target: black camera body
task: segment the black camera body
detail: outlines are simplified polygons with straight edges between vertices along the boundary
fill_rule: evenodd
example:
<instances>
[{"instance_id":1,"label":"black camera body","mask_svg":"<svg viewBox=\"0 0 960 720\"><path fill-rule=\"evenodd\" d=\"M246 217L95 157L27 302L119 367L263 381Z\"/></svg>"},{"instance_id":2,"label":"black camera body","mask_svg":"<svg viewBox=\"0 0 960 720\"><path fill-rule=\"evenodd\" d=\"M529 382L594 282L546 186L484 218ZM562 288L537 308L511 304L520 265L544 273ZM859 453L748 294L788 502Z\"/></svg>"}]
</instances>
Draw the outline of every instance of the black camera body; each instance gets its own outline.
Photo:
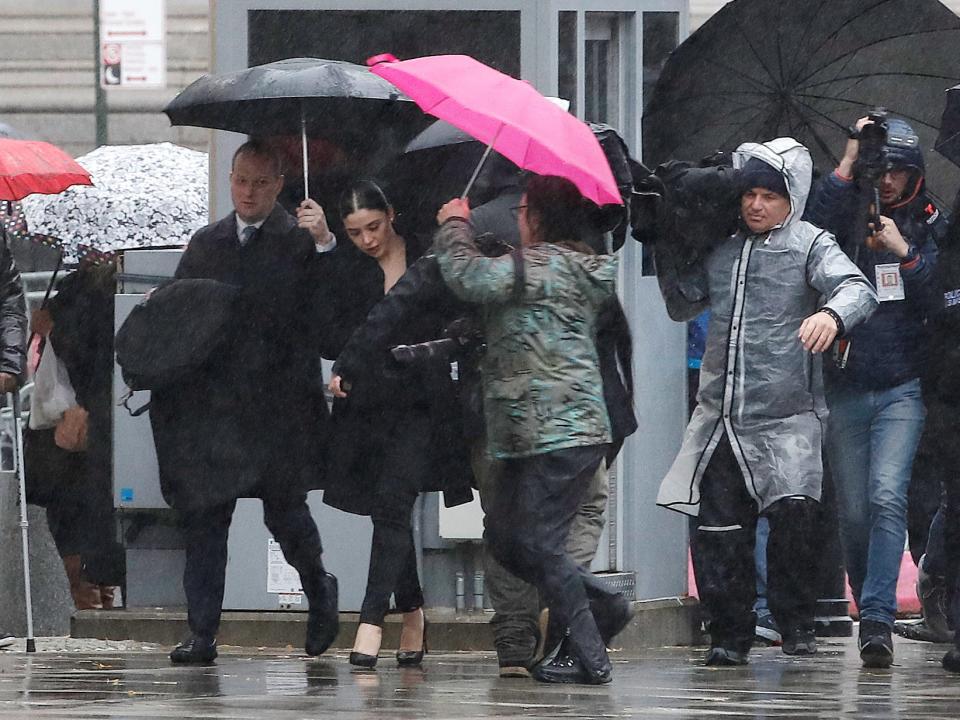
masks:
<instances>
[{"instance_id":1,"label":"black camera body","mask_svg":"<svg viewBox=\"0 0 960 720\"><path fill-rule=\"evenodd\" d=\"M858 157L853 169L855 179L864 185L875 186L889 168L889 162L886 149L888 140L889 126L887 121L888 113L884 108L878 107L871 111L867 117L872 121L862 128L857 135L860 143Z\"/></svg>"},{"instance_id":2,"label":"black camera body","mask_svg":"<svg viewBox=\"0 0 960 720\"><path fill-rule=\"evenodd\" d=\"M410 345L398 345L392 348L390 352L395 362L403 365L422 364L437 360L450 361L480 357L486 350L485 338L474 317L468 315L454 320L444 330L444 337L437 339Z\"/></svg>"}]
</instances>

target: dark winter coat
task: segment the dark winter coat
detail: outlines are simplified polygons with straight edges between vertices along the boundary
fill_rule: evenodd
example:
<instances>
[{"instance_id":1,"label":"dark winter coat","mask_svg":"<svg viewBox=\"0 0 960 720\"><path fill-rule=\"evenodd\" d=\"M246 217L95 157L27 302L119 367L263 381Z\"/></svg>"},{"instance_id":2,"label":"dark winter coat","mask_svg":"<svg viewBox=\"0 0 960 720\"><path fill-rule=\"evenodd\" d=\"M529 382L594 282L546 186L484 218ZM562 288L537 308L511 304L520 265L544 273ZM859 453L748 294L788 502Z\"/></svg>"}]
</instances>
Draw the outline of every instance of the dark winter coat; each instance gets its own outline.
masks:
<instances>
[{"instance_id":1,"label":"dark winter coat","mask_svg":"<svg viewBox=\"0 0 960 720\"><path fill-rule=\"evenodd\" d=\"M320 273L321 259L309 234L297 228L295 219L277 205L256 235L242 247L237 238L235 212L195 233L176 270L176 278L209 278L240 287L240 296L229 337L202 370L189 380L168 389L153 391L150 411L164 497L176 509L191 509L222 503L238 497L280 497L321 487L323 442L328 412L324 399L320 362L330 305Z\"/></svg>"},{"instance_id":2,"label":"dark winter coat","mask_svg":"<svg viewBox=\"0 0 960 720\"><path fill-rule=\"evenodd\" d=\"M940 299L940 308L930 316L929 327L930 337L929 360L924 372L922 384L927 411L924 441L931 446L940 466L953 468L960 459L960 446L956 441L957 430L960 426L960 234L955 226L947 238L941 243L934 281Z\"/></svg>"},{"instance_id":3,"label":"dark winter coat","mask_svg":"<svg viewBox=\"0 0 960 720\"><path fill-rule=\"evenodd\" d=\"M439 279L436 263L424 258L412 264L387 295L383 293L383 272L378 272L379 285L367 288L374 305L365 321L354 331L333 368L349 386L348 398L334 400L328 452L325 503L356 514L369 514L382 491L379 461L386 449L370 445L384 435L376 430L388 417L410 415L411 422L396 421L397 432L390 440L404 444L403 427L421 427L425 423L412 420L415 415L425 419L430 433L430 471L412 479L418 491L443 491L445 504L449 507L471 501L471 476L456 384L451 377L449 360L442 359L402 366L394 362L388 350L399 344L412 344L440 338L447 323L460 316L464 309L449 297ZM406 475L400 467L390 469L398 478ZM395 316L396 309L403 308L402 319ZM416 251L408 246L408 255L413 256ZM377 271L376 261L369 259Z\"/></svg>"},{"instance_id":4,"label":"dark winter coat","mask_svg":"<svg viewBox=\"0 0 960 720\"><path fill-rule=\"evenodd\" d=\"M921 376L927 357L927 340L926 319L937 310L939 300L933 277L937 256L937 244L946 232L947 220L930 198L922 192L909 203L892 209L883 208L881 213L892 218L906 241L918 248L920 255L917 261L908 265L900 262L900 258L887 251L874 251L862 245L854 236L851 226L857 203L857 185L832 173L821 181L807 209L804 219L834 233L840 246L858 266L872 285L876 283L875 267L879 264L899 264L905 293L905 300L882 302L869 320L847 333L846 338L850 343L845 368L840 370L832 358L832 353L825 353L824 374L827 382L842 383L865 389L882 389L892 387Z\"/></svg>"},{"instance_id":5,"label":"dark winter coat","mask_svg":"<svg viewBox=\"0 0 960 720\"><path fill-rule=\"evenodd\" d=\"M65 365L78 402L88 413L87 446L83 463L84 478L66 477L58 479L65 491L96 496L95 500L88 498L90 508L101 514L108 515L112 512L112 407L115 265L85 266L58 282L57 293L47 304L53 324L49 339L58 357Z\"/></svg>"},{"instance_id":6,"label":"dark winter coat","mask_svg":"<svg viewBox=\"0 0 960 720\"><path fill-rule=\"evenodd\" d=\"M6 232L0 227L0 371L19 377L24 374L26 367L26 331L27 325L24 295L20 275L8 245Z\"/></svg>"}]
</instances>

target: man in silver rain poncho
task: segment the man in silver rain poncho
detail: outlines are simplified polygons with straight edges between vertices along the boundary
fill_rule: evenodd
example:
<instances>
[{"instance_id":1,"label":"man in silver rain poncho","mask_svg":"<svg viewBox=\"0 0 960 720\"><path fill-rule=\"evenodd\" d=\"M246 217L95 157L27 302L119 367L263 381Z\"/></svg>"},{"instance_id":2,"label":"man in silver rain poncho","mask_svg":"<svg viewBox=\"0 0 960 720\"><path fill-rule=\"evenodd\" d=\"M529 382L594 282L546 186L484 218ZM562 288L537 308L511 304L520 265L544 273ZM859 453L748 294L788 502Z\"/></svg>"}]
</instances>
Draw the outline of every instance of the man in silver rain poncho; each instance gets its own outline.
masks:
<instances>
[{"instance_id":1,"label":"man in silver rain poncho","mask_svg":"<svg viewBox=\"0 0 960 720\"><path fill-rule=\"evenodd\" d=\"M698 275L707 293L692 302L673 289L685 283L660 279L669 314L675 320L690 320L708 307L711 314L696 406L681 448L659 491L658 504L699 518L691 540L698 591L710 619L711 648L705 661L709 665L744 665L755 634L753 606L755 595L754 540L758 513L769 517L768 572L769 606L784 636L783 651L789 654L811 654L816 651L813 620L816 537L813 522L822 483L821 447L824 416L819 366L813 358L874 311L878 300L871 286L828 233L800 219L811 187L812 163L808 150L793 138L780 138L763 144L745 143L734 154L735 181L740 198L740 230L715 244L711 252L685 271ZM657 245L658 257L666 249L669 238Z\"/></svg>"}]
</instances>

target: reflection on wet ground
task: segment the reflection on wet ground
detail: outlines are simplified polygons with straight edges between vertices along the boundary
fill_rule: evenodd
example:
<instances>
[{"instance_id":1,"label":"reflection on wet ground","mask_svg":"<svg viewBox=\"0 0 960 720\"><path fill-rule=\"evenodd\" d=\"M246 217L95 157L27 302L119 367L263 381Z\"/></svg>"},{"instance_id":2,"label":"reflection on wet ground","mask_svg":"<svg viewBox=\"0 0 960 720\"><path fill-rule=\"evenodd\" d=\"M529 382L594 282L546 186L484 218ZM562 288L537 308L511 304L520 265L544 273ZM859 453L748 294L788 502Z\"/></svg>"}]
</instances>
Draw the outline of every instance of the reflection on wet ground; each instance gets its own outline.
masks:
<instances>
[{"instance_id":1,"label":"reflection on wet ground","mask_svg":"<svg viewBox=\"0 0 960 720\"><path fill-rule=\"evenodd\" d=\"M939 667L945 647L898 640L896 665L888 670L862 670L853 639L825 641L817 657L806 659L787 658L776 648L757 648L746 668L703 668L704 648L660 648L629 656L616 652L615 682L604 687L546 686L527 680L497 678L493 654L429 654L423 669L400 669L385 652L376 671L352 671L343 653L314 660L296 655L236 648L225 651L215 665L204 667L173 667L163 653L93 654L0 653L0 718L106 719L183 718L257 720L289 720L330 716L345 720L373 719L574 718L888 718L929 720L960 717L960 676L950 676Z\"/></svg>"}]
</instances>

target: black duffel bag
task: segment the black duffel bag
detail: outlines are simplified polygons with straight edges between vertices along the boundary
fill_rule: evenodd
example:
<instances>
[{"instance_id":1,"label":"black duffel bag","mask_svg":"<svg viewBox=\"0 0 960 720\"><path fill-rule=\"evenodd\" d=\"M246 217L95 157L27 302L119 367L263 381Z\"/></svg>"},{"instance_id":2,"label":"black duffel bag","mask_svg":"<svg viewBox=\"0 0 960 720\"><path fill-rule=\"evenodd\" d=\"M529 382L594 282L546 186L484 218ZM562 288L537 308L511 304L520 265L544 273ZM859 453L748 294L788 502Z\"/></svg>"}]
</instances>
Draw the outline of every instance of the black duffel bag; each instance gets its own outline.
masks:
<instances>
[{"instance_id":1,"label":"black duffel bag","mask_svg":"<svg viewBox=\"0 0 960 720\"><path fill-rule=\"evenodd\" d=\"M126 384L132 390L155 390L179 382L204 366L210 357L226 340L232 327L239 291L236 286L209 279L178 279L158 288L132 310L118 331L115 341L116 358Z\"/></svg>"},{"instance_id":2,"label":"black duffel bag","mask_svg":"<svg viewBox=\"0 0 960 720\"><path fill-rule=\"evenodd\" d=\"M82 482L86 476L86 454L81 452L70 452L59 447L54 440L55 428L34 429L28 427L23 429L23 442L26 503L46 507L55 500L63 487Z\"/></svg>"}]
</instances>

